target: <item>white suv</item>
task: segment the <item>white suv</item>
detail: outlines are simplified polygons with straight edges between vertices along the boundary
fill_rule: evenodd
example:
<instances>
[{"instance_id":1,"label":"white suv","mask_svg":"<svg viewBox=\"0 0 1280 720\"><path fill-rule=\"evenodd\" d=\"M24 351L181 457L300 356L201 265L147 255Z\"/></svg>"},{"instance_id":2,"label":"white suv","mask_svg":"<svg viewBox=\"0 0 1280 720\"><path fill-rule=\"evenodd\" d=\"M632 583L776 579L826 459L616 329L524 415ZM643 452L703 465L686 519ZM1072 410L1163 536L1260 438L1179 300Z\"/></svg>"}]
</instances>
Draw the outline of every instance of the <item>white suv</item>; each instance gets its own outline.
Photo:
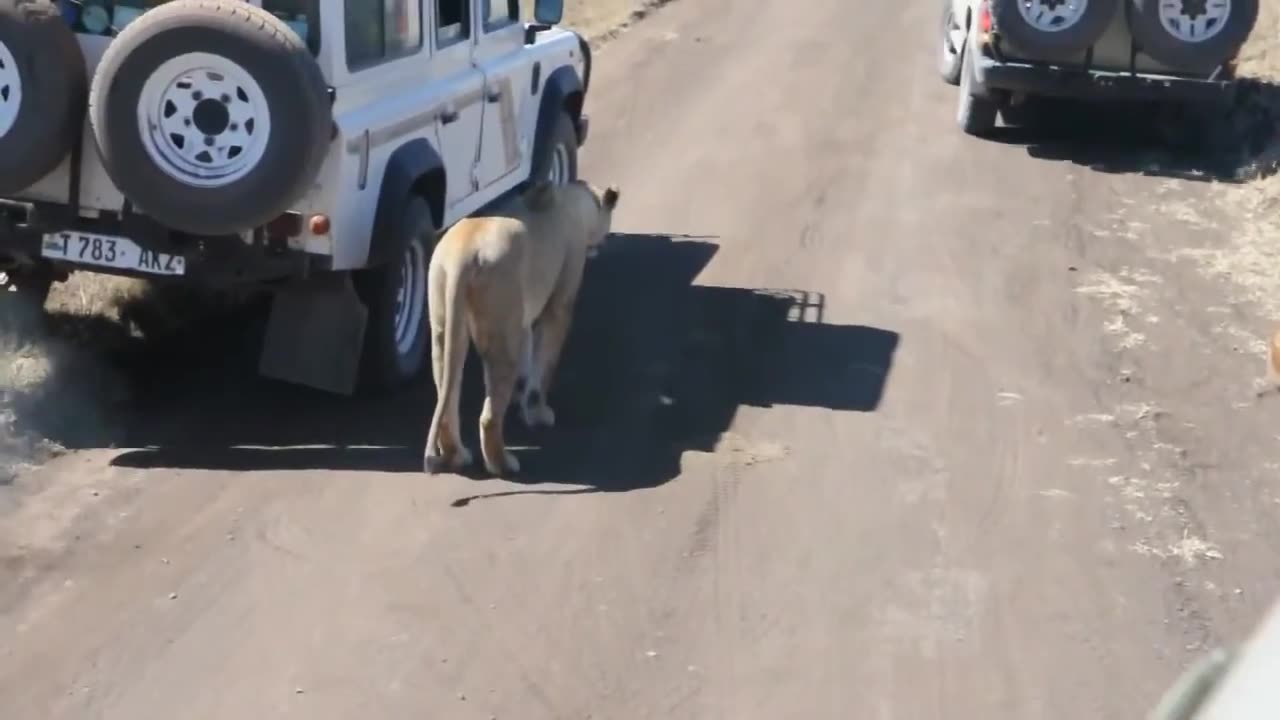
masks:
<instances>
[{"instance_id":1,"label":"white suv","mask_svg":"<svg viewBox=\"0 0 1280 720\"><path fill-rule=\"evenodd\" d=\"M428 360L425 268L438 232L539 176L565 182L577 176L577 150L588 133L583 103L591 72L590 46L574 32L554 27L563 13L561 0L536 0L534 24L521 22L519 0L171 0L53 0L0 0L0 266L10 287L42 304L52 283L76 269L215 286L266 285L276 292L260 367L264 374L337 392L353 392L358 374L375 385L397 384L418 375Z\"/></svg>"},{"instance_id":2,"label":"white suv","mask_svg":"<svg viewBox=\"0 0 1280 720\"><path fill-rule=\"evenodd\" d=\"M1162 103L1174 108L1231 101L1234 60L1257 23L1260 0L943 0L938 49L938 69L944 81L960 88L956 121L967 134L988 135L996 126L998 115L1011 124L1020 124L1032 114L1023 112L1027 100L1038 96Z\"/></svg>"}]
</instances>

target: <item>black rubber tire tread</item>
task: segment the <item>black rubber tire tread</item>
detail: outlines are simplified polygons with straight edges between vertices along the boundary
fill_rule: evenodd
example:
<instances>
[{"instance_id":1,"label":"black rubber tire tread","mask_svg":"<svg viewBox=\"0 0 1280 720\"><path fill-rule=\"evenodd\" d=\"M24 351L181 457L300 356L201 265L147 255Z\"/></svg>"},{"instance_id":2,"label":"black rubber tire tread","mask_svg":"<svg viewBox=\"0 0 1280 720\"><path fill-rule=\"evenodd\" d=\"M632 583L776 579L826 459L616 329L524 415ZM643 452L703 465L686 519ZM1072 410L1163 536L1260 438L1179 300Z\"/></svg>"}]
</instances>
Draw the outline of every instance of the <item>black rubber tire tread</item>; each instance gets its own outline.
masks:
<instances>
[{"instance_id":1,"label":"black rubber tire tread","mask_svg":"<svg viewBox=\"0 0 1280 720\"><path fill-rule=\"evenodd\" d=\"M1159 19L1160 0L1130 0L1128 19L1131 34L1140 48L1158 62L1177 71L1199 75L1207 75L1236 55L1243 46L1256 25L1259 13L1259 0L1231 0L1232 6L1225 27L1214 37L1201 43L1188 43L1170 34Z\"/></svg>"},{"instance_id":2,"label":"black rubber tire tread","mask_svg":"<svg viewBox=\"0 0 1280 720\"><path fill-rule=\"evenodd\" d=\"M430 348L429 309L426 284L430 259L437 233L429 203L423 197L410 196L403 209L406 218L398 226L406 229L409 236L397 239L398 250L390 260L373 267L355 271L352 278L357 294L368 309L364 348L360 364L361 384L373 390L396 388L415 379L428 363ZM401 280L399 270L405 249L413 241L423 245L423 311L413 349L407 356L400 356L396 345L394 321L396 298Z\"/></svg>"},{"instance_id":3,"label":"black rubber tire tread","mask_svg":"<svg viewBox=\"0 0 1280 720\"><path fill-rule=\"evenodd\" d=\"M951 0L943 0L943 4L939 31L940 32L938 52L938 71L943 81L947 84L953 86L959 86L965 46L961 45L954 56L948 55L945 50L946 44L949 40L948 35L953 21L952 4Z\"/></svg>"},{"instance_id":4,"label":"black rubber tire tread","mask_svg":"<svg viewBox=\"0 0 1280 720\"><path fill-rule=\"evenodd\" d=\"M991 0L991 13L996 28L1002 37L1012 46L1024 52L1051 59L1064 59L1085 51L1103 35L1117 15L1120 0L1090 0L1084 14L1074 26L1054 32L1044 32L1033 27L1024 19L1019 9L1022 0Z\"/></svg>"},{"instance_id":5,"label":"black rubber tire tread","mask_svg":"<svg viewBox=\"0 0 1280 720\"><path fill-rule=\"evenodd\" d=\"M962 50L961 76L957 112L957 124L967 134L980 137L988 135L996 126L999 106L993 99L972 93L975 77L973 54L975 50L967 40Z\"/></svg>"},{"instance_id":6,"label":"black rubber tire tread","mask_svg":"<svg viewBox=\"0 0 1280 720\"><path fill-rule=\"evenodd\" d=\"M535 161L531 170L530 180L540 180L547 178L554 153L554 148L558 145L564 145L568 150L569 176L565 182L572 182L578 178L578 139L574 123L567 111L563 110L558 113L555 127L548 139L547 146L539 149L535 156Z\"/></svg>"},{"instance_id":7,"label":"black rubber tire tread","mask_svg":"<svg viewBox=\"0 0 1280 720\"><path fill-rule=\"evenodd\" d=\"M291 206L309 190L323 162L331 140L332 122L328 92L321 70L303 41L285 23L266 11L238 0L174 0L151 10L126 27L108 47L93 78L89 98L89 119L105 168L120 190L144 213L172 228L203 236L243 232L266 223ZM255 79L265 94L271 119L271 132L266 151L259 165L238 181L218 188L192 187L173 178L156 165L144 148L136 118L143 84L163 62L187 52L206 52L235 62Z\"/></svg>"},{"instance_id":8,"label":"black rubber tire tread","mask_svg":"<svg viewBox=\"0 0 1280 720\"><path fill-rule=\"evenodd\" d=\"M82 132L88 83L85 60L74 34L62 17L59 7L48 0L0 0L0 43L4 43L17 62L20 81L24 89L22 103L14 124L0 139L0 194L14 194L28 187L52 172L65 158Z\"/></svg>"}]
</instances>

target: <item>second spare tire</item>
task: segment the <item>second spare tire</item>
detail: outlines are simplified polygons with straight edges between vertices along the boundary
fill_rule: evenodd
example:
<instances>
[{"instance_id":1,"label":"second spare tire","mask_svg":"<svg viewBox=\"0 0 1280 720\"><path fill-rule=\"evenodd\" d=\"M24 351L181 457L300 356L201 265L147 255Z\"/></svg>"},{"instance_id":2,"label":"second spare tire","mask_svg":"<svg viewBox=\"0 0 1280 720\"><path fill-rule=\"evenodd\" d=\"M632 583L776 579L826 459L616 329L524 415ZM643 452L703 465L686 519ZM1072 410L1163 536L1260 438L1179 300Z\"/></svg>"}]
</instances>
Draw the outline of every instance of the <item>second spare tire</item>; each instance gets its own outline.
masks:
<instances>
[{"instance_id":1,"label":"second spare tire","mask_svg":"<svg viewBox=\"0 0 1280 720\"><path fill-rule=\"evenodd\" d=\"M240 0L174 0L149 11L120 32L102 57L90 87L89 114L93 133L106 170L124 195L144 213L169 227L194 234L215 235L235 233L265 224L306 194L324 159L332 125L327 88L319 67L303 40L276 16Z\"/></svg>"},{"instance_id":2,"label":"second spare tire","mask_svg":"<svg viewBox=\"0 0 1280 720\"><path fill-rule=\"evenodd\" d=\"M83 132L84 98L88 83L84 57L73 32L60 13L59 7L49 0L0 0L0 193L17 193L43 178L61 163Z\"/></svg>"},{"instance_id":3,"label":"second spare tire","mask_svg":"<svg viewBox=\"0 0 1280 720\"><path fill-rule=\"evenodd\" d=\"M999 32L1011 45L1025 53L1055 59L1066 59L1070 56L1084 52L1100 38L1117 15L1120 0L991 0L992 17Z\"/></svg>"},{"instance_id":4,"label":"second spare tire","mask_svg":"<svg viewBox=\"0 0 1280 720\"><path fill-rule=\"evenodd\" d=\"M1255 27L1259 13L1259 0L1130 0L1132 4L1129 16L1130 31L1142 50L1159 62L1175 70L1197 74L1208 74L1236 55Z\"/></svg>"}]
</instances>

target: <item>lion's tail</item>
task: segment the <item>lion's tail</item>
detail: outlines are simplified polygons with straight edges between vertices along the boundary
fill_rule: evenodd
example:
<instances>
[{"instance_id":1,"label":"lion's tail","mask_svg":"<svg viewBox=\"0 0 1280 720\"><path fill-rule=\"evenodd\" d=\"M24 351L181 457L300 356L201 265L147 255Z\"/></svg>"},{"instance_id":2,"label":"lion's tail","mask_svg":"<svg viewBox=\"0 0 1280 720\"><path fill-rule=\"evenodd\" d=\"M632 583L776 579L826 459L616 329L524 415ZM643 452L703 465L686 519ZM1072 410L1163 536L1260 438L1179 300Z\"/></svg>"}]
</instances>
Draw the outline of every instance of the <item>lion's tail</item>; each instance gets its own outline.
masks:
<instances>
[{"instance_id":1,"label":"lion's tail","mask_svg":"<svg viewBox=\"0 0 1280 720\"><path fill-rule=\"evenodd\" d=\"M436 274L443 274L443 285L429 278L429 284L435 291L430 299L434 307L444 309L439 318L443 320L443 327L432 327L432 354L437 394L436 405L427 439L427 452L431 453L437 448L440 430L446 415L457 421L463 373L468 347L468 332L464 316L465 309L462 295L466 265L449 269L442 265L433 265L430 272ZM456 427L451 429L455 434L460 430ZM442 257L444 253L437 253L437 257Z\"/></svg>"}]
</instances>

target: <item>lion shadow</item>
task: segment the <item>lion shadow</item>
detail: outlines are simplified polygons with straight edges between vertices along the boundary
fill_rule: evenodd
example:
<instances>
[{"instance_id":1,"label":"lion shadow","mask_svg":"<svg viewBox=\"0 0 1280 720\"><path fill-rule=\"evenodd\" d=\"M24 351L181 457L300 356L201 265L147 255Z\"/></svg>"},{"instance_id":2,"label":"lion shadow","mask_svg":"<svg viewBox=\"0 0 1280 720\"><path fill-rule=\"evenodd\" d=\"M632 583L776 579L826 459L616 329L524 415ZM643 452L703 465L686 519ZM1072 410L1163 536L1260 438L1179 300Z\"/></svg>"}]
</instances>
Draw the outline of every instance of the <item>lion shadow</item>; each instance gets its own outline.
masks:
<instances>
[{"instance_id":1,"label":"lion shadow","mask_svg":"<svg viewBox=\"0 0 1280 720\"><path fill-rule=\"evenodd\" d=\"M512 437L528 436L537 448L521 455L520 488L459 498L452 504L461 508L479 500L527 494L573 494L627 492L660 486L678 476L685 452L712 452L741 407L803 406L850 412L871 412L878 409L899 340L895 332L872 327L835 325L825 322L825 298L820 293L695 285L693 281L717 250L714 244L659 236L624 236L610 251L611 262L592 275L583 291L584 308L601 303L609 312L585 312L566 349L566 364L555 395L559 427L544 433L514 433ZM535 486L549 483L571 487L544 490Z\"/></svg>"}]
</instances>

